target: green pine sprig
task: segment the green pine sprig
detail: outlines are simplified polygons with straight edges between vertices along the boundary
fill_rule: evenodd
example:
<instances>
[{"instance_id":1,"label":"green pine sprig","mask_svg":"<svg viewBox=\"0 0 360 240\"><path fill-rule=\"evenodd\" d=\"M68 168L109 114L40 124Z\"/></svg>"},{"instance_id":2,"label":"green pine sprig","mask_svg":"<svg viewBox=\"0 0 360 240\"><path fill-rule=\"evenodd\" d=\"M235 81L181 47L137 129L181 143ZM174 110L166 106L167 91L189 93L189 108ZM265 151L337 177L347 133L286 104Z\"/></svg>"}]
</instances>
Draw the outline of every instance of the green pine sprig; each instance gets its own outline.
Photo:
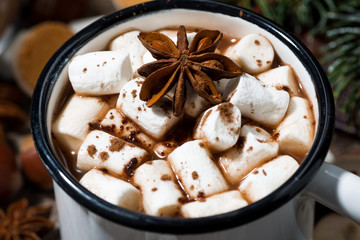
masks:
<instances>
[{"instance_id":1,"label":"green pine sprig","mask_svg":"<svg viewBox=\"0 0 360 240\"><path fill-rule=\"evenodd\" d=\"M222 0L220 1L239 6L250 9L268 18L281 25L286 29L296 34L300 34L306 29L308 29L316 25L317 22L321 19L319 10L323 9L323 7L326 12L324 1L327 0Z\"/></svg>"},{"instance_id":2,"label":"green pine sprig","mask_svg":"<svg viewBox=\"0 0 360 240\"><path fill-rule=\"evenodd\" d=\"M247 8L259 13L283 26L284 28L300 37L304 34L310 34L310 36L323 46L320 50L320 55L317 55L327 74L333 90L336 106L336 111L347 118L348 124L360 130L360 0L221 0L221 1Z\"/></svg>"},{"instance_id":3,"label":"green pine sprig","mask_svg":"<svg viewBox=\"0 0 360 240\"><path fill-rule=\"evenodd\" d=\"M334 6L330 8L326 15L326 24L327 24L322 33L326 36L327 42L326 46L323 49L324 55L321 61L326 68L328 77L333 89L334 96L337 107L337 111L347 114L349 121L353 121L358 115L360 104L360 1L356 0L348 0L334 4Z\"/></svg>"}]
</instances>

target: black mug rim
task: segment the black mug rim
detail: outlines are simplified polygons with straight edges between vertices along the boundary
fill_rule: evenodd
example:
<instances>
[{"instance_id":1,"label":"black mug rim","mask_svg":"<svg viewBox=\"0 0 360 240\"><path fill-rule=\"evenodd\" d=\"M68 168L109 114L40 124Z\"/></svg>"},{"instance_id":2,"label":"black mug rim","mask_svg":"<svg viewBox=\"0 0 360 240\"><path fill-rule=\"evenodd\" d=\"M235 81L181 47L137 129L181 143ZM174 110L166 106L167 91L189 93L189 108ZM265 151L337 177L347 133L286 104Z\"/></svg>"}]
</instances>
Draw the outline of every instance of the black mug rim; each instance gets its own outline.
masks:
<instances>
[{"instance_id":1,"label":"black mug rim","mask_svg":"<svg viewBox=\"0 0 360 240\"><path fill-rule=\"evenodd\" d=\"M110 14L96 21L76 34L55 53L44 68L39 78L33 93L31 108L31 130L37 150L44 164L56 183L69 195L76 201L91 211L111 221L129 227L146 231L179 234L201 233L222 230L242 225L255 220L275 210L296 196L308 184L318 171L325 158L330 145L334 126L334 104L332 92L325 73L320 65L308 49L290 33L284 30L273 22L249 10L239 7L218 2L199 0L164 0L144 3ZM266 197L244 208L231 212L213 216L200 218L177 218L155 217L117 207L96 196L84 188L65 168L60 162L56 161L56 154L52 147L47 131L47 104L56 81L61 71L74 54L93 37L107 30L113 26L132 19L136 15L146 14L174 8L205 11L223 14L242 18L255 24L266 30L278 38L292 50L306 68L312 78L314 84L319 107L318 127L314 143L307 156L294 175L282 186Z\"/></svg>"}]
</instances>

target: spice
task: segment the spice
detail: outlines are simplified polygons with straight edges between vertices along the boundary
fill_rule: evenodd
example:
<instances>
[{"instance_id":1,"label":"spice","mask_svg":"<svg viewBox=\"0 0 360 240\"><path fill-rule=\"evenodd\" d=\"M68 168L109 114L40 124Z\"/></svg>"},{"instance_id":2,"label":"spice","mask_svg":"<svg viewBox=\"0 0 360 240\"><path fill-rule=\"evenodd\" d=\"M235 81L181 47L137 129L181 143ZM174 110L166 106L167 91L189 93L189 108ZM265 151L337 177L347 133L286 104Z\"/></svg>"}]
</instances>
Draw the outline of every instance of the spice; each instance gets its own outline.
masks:
<instances>
[{"instance_id":1,"label":"spice","mask_svg":"<svg viewBox=\"0 0 360 240\"><path fill-rule=\"evenodd\" d=\"M213 82L225 78L232 78L240 75L242 72L241 68L230 59L223 55L214 52L220 43L222 36L221 32L214 30L203 30L197 33L194 38L189 47L185 27L180 25L177 35L177 44L164 34L156 32L141 32L138 37L142 43L150 52L157 61L146 64L139 68L138 72L141 76L146 77L140 92L140 99L147 102L147 106L151 107L175 85L173 112L175 116L180 116L186 100L186 81L188 80L197 94L213 104L217 104L223 101L222 97L217 90Z\"/></svg>"},{"instance_id":2,"label":"spice","mask_svg":"<svg viewBox=\"0 0 360 240\"><path fill-rule=\"evenodd\" d=\"M54 224L50 220L43 216L43 215L48 213L50 209L49 207L28 207L28 203L27 199L22 199L18 201L11 204L7 209L6 215L2 209L0 209L0 239L7 239L11 240L20 239L38 240L42 239L36 234L39 232L47 228L53 227Z\"/></svg>"}]
</instances>

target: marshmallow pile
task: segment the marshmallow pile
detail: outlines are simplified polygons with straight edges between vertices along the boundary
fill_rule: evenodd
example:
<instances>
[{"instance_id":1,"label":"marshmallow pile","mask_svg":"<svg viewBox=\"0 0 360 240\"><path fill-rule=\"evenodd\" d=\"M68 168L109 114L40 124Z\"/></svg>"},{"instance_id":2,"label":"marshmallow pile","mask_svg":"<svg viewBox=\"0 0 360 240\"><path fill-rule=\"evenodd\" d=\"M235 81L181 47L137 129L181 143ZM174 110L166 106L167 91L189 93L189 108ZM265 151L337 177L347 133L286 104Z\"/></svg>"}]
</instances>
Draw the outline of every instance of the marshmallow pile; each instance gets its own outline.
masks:
<instances>
[{"instance_id":1,"label":"marshmallow pile","mask_svg":"<svg viewBox=\"0 0 360 240\"><path fill-rule=\"evenodd\" d=\"M77 170L83 173L79 183L99 197L115 205L155 216L184 217L201 217L224 213L244 207L267 196L291 177L309 150L313 140L315 123L311 104L299 85L295 74L290 65L273 66L276 55L271 43L263 36L256 34L246 35L223 52L245 71L240 77L232 79L222 79L214 83L225 101L213 106L197 95L191 87L187 87L187 97L182 116L174 117L172 109L172 90L153 106L149 107L138 97L144 80L137 74L136 69L154 59L137 38L139 31L129 31L112 40L107 51L92 52L75 56L69 64L68 75L74 92L63 105L52 126L52 133L65 156L73 159ZM175 43L177 38L176 31L163 30ZM189 43L196 33L188 33Z\"/></svg>"}]
</instances>

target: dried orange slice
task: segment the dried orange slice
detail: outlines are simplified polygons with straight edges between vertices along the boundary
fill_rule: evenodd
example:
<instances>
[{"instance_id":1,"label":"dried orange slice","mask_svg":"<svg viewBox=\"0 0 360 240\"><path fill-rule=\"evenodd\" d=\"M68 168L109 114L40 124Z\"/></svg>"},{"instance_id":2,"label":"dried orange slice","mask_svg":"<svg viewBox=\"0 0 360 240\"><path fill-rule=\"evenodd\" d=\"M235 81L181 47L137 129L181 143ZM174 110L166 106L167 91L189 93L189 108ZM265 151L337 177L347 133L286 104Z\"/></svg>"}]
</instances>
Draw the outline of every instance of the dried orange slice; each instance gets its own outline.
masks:
<instances>
[{"instance_id":1,"label":"dried orange slice","mask_svg":"<svg viewBox=\"0 0 360 240\"><path fill-rule=\"evenodd\" d=\"M151 0L113 0L113 2L116 8L119 9L125 8L141 3L145 2L149 2Z\"/></svg>"},{"instance_id":2,"label":"dried orange slice","mask_svg":"<svg viewBox=\"0 0 360 240\"><path fill-rule=\"evenodd\" d=\"M50 58L61 45L73 35L73 32L67 24L60 22L54 22L51 21L38 24L26 31L21 37L15 51L14 64L15 75L21 88L27 93L31 95L32 91L43 68Z\"/></svg>"}]
</instances>

